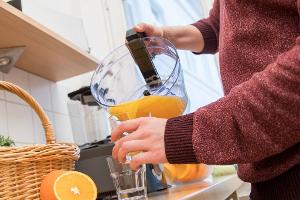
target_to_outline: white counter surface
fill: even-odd
[[[195,182],[191,183],[174,186],[166,190],[153,193],[149,194],[149,200],[184,200],[188,199],[207,200],[224,200],[240,187],[243,182],[235,175],[226,176],[215,178],[207,179],[204,181]]]

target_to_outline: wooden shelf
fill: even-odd
[[[19,68],[52,81],[59,81],[90,71],[95,70],[99,62],[98,60],[94,58],[86,52],[82,50],[58,35],[35,21],[18,10],[1,0],[0,1],[0,48],[7,48],[19,46],[25,46],[25,50],[18,61],[16,65]]]

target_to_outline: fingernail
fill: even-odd
[[[140,26],[136,26],[137,31],[138,30],[141,30],[141,27]]]

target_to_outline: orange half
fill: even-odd
[[[97,197],[97,189],[95,184],[90,177],[82,173],[73,171],[71,171],[63,174],[57,178],[54,184],[54,193],[57,200],[70,200],[68,199],[77,200],[95,200]]]
[[[41,199],[50,200],[88,200],[95,200],[97,197],[97,189],[95,184],[92,179],[88,176],[80,172],[74,171],[64,171],[58,170],[60,171],[54,171],[48,174],[43,181],[41,187]]]

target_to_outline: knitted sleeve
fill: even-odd
[[[197,54],[204,53],[216,53],[218,50],[218,43],[219,33],[220,25],[219,27],[220,19],[219,21],[220,15],[220,9],[219,0],[215,0],[213,4],[213,8],[210,11],[209,17],[198,21],[197,22],[192,24],[194,26],[199,29],[203,37],[204,41],[204,49],[200,52],[193,52]]]
[[[277,59],[266,67],[263,71],[256,73],[247,81],[233,88],[229,94],[215,102],[208,105],[187,116],[182,116],[168,120],[165,132],[165,142],[167,158],[170,163],[185,163],[201,162],[209,164],[230,164],[235,163],[239,164],[246,163],[255,162],[279,153],[296,145],[300,142],[300,37],[298,37],[293,48],[279,55]],[[300,161],[299,154],[297,160]]]

